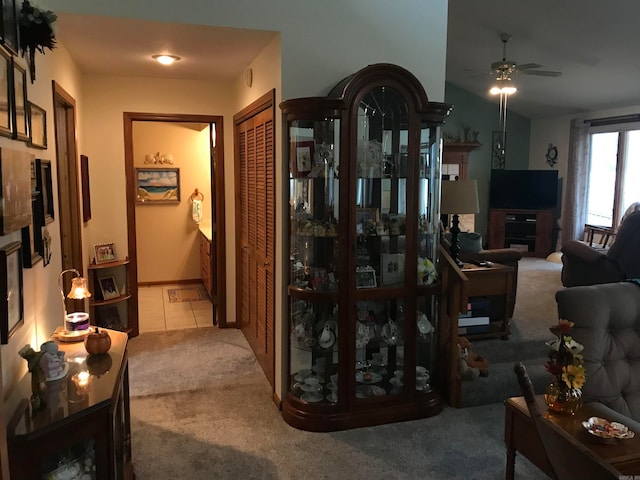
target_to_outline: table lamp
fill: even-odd
[[[443,181],[441,184],[441,213],[446,214],[453,214],[451,231],[451,245],[450,250],[452,258],[460,268],[464,265],[457,257],[460,249],[458,242],[458,236],[460,232],[459,225],[459,214],[474,214],[479,212],[479,206],[476,180],[460,180],[456,181]]]
[[[58,281],[64,313],[64,326],[62,330],[57,332],[57,338],[62,341],[78,341],[82,340],[90,333],[89,322],[89,314],[85,312],[79,312],[67,313],[64,291],[62,281],[64,274],[71,273],[75,274],[69,291],[65,298],[76,299],[84,299],[92,296],[88,289],[86,280],[80,274],[77,269],[65,269],[59,275]]]

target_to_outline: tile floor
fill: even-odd
[[[139,329],[140,333],[191,328],[208,327],[212,325],[213,306],[209,300],[191,301],[169,303],[168,289],[175,288],[186,288],[196,285],[176,284],[168,284],[165,285],[139,286],[138,291]]]

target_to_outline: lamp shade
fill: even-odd
[[[86,298],[91,297],[91,293],[88,289],[86,280],[82,277],[78,276],[73,278],[69,293],[67,294],[67,298],[74,299],[82,299]]]
[[[459,180],[457,181],[443,181],[441,187],[441,213],[446,214],[470,214],[479,212],[479,206],[476,180]]]

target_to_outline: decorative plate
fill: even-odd
[[[367,372],[356,372],[356,381],[360,383],[369,384],[374,384],[379,382],[382,380],[382,376],[374,372],[369,371]]]
[[[634,432],[628,429],[628,427],[621,423],[615,422],[611,422],[605,419],[598,417],[592,417],[585,421],[582,422],[583,427],[591,434],[600,439],[609,441],[614,440],[634,438],[635,434]]]

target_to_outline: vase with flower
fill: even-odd
[[[582,388],[586,379],[583,356],[582,351],[584,347],[572,338],[569,333],[575,323],[560,319],[557,325],[551,327],[550,331],[556,335],[556,339],[546,343],[551,348],[545,368],[554,378],[547,388],[544,395],[545,401],[550,411],[572,415],[582,406]]]

